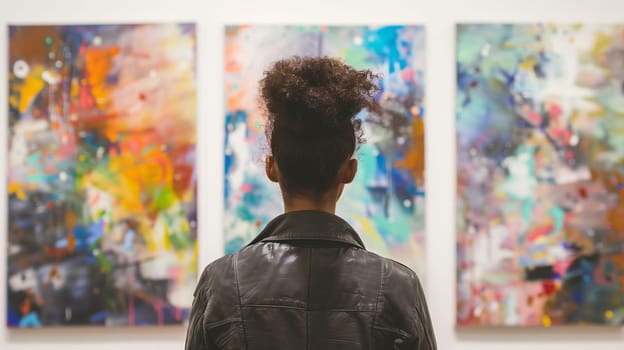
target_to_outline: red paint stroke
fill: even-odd
[[[552,296],[550,295],[554,294],[557,289],[555,283],[552,281],[543,281],[542,284],[543,293],[547,296]]]
[[[568,259],[557,261],[553,264],[553,269],[558,275],[563,276],[565,275],[567,271],[573,260],[572,258],[568,258]]]
[[[80,87],[79,93],[79,97],[80,105],[82,109],[87,110],[91,109],[95,104],[95,103],[94,99],[89,90],[88,86],[84,85]]]
[[[411,82],[415,80],[415,73],[413,68],[409,67],[404,70],[403,70],[401,75],[404,82]]]
[[[98,190],[95,195],[90,202],[91,207],[92,206],[95,206],[99,201],[101,197],[101,194]]]
[[[526,115],[527,120],[534,124],[541,124],[542,122],[542,117],[537,113],[533,111],[531,111]]]
[[[181,164],[174,167],[175,175],[173,184],[173,188],[176,193],[181,197],[191,185],[193,174],[193,166]]]
[[[87,46],[87,41],[85,40],[83,40],[79,49],[79,53],[81,56],[86,54]]]
[[[532,231],[528,234],[527,239],[530,242],[532,242],[543,236],[547,235],[549,233],[553,230],[553,224],[549,224],[544,226],[539,227]]]
[[[252,191],[253,187],[249,184],[243,184],[241,187],[241,191],[245,193],[250,192]]]
[[[554,120],[558,120],[558,118],[562,113],[562,109],[560,105],[555,103],[551,103],[549,107],[549,113],[551,117],[553,117]]]
[[[562,128],[553,128],[549,130],[549,135],[559,142],[565,145],[568,145],[570,141],[572,134],[568,129]]]
[[[141,154],[141,150],[143,147],[141,140],[136,138],[133,138],[128,140],[119,142],[120,153],[122,154],[126,154],[137,155]],[[154,153],[155,152],[150,152],[148,156],[146,157],[152,157]],[[121,133],[117,133],[118,136]]]
[[[235,59],[229,59],[226,61],[225,68],[227,72],[235,72],[239,71],[238,66],[238,64]]]
[[[566,158],[569,159],[573,159],[575,157],[575,153],[573,151],[569,150],[566,153]]]
[[[574,214],[571,212],[567,212],[564,216],[564,227],[565,227],[569,226],[570,222],[570,221],[574,219]]]
[[[586,199],[588,196],[587,189],[584,187],[579,187],[578,190],[579,196],[584,199]]]

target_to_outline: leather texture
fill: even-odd
[[[244,349],[248,350],[289,349],[349,350],[354,349],[408,349],[429,350],[436,349],[436,343],[422,287],[416,274],[405,266],[367,251],[358,235],[348,223],[333,214],[314,211],[300,211],[283,214],[271,221],[255,240],[240,251],[217,260],[206,267],[198,284],[191,313],[186,343],[186,350],[215,349]]]

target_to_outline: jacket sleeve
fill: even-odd
[[[416,293],[416,301],[415,299],[419,334],[418,341],[415,350],[437,350],[437,345],[436,340],[424,291],[418,278],[414,278],[414,283],[416,284],[414,289]]]
[[[217,349],[208,339],[204,325],[204,321],[208,297],[205,287],[206,269],[201,277],[194,294],[194,298],[190,314],[189,324],[187,332],[185,347],[186,350],[215,350]]]
[[[387,343],[380,343],[377,348],[401,350],[438,350],[423,287],[416,273],[404,265],[388,260],[384,260],[382,270],[382,277],[380,285],[380,296],[378,300],[378,312],[374,322],[377,329],[386,330],[392,333],[389,337],[393,344]]]

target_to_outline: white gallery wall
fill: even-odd
[[[618,328],[568,327],[553,329],[455,329],[455,153],[454,109],[455,101],[455,37],[454,26],[456,22],[530,22],[539,21],[624,23],[624,0],[306,0],[0,0],[0,128],[0,140],[7,146],[7,24],[63,24],[169,22],[189,21],[198,23],[198,149],[200,265],[204,265],[222,255],[222,208],[224,95],[223,90],[223,24],[250,23],[279,24],[425,24],[427,31],[426,105],[428,110],[426,122],[427,234],[427,276],[425,280],[429,303],[440,349],[497,350],[553,349],[568,350],[583,349],[624,350],[624,331]],[[9,331],[5,330],[6,305],[6,263],[1,253],[0,262],[0,350],[24,349],[69,350],[79,349],[152,350],[183,348],[185,330],[181,327],[135,329],[123,328],[83,328]],[[0,195],[0,252],[6,252],[6,195]],[[6,150],[0,151],[0,174],[6,174]],[[6,181],[0,181],[0,194],[6,193]]]

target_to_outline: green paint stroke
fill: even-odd
[[[161,211],[159,210],[164,210],[170,207],[177,201],[177,197],[175,193],[171,187],[161,187],[154,195],[154,199],[151,205],[151,209]]]
[[[554,227],[556,231],[561,231],[564,227],[565,211],[561,208],[556,206],[552,208],[551,207],[550,214],[554,220]]]
[[[370,63],[368,61],[368,55],[367,50],[361,47],[349,47],[344,52],[344,57],[345,63],[351,66],[356,69],[365,69],[370,67]]]

